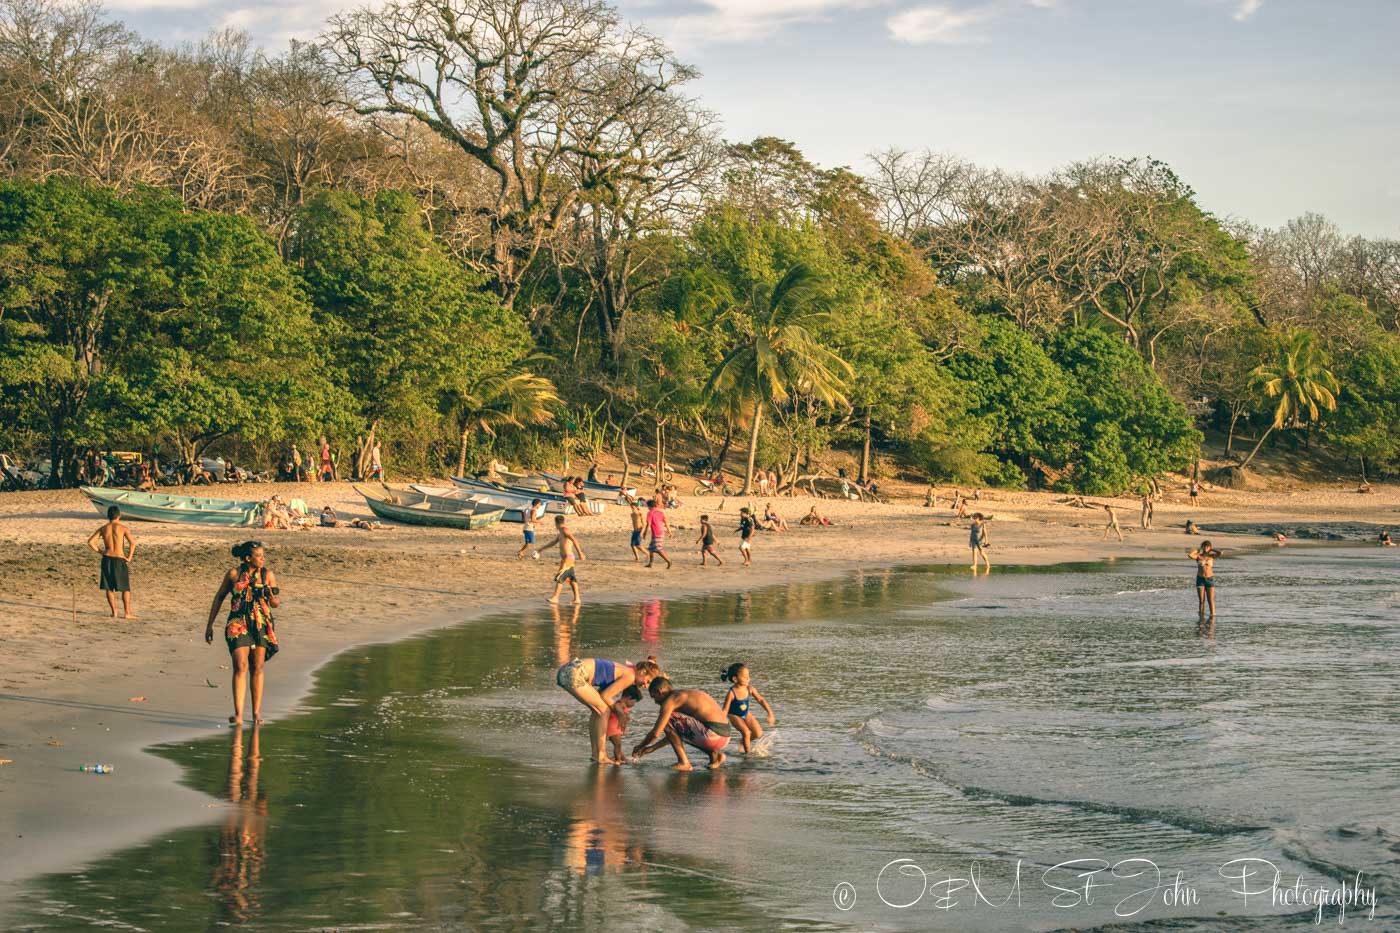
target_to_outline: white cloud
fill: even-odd
[[[890,17],[886,24],[892,39],[913,44],[936,42],[947,43],[967,41],[974,37],[973,28],[995,15],[995,10],[989,6],[959,9],[942,5],[931,5],[906,9]]]
[[[888,4],[892,0],[698,0],[698,11],[670,16],[645,15],[664,6],[652,0],[629,0],[622,5],[625,13],[630,7],[642,14],[665,34],[680,42],[709,41],[740,41],[768,38],[790,25],[823,20],[835,15]]]
[[[1239,0],[1237,7],[1232,18],[1238,22],[1243,22],[1253,16],[1264,4],[1264,0]]]

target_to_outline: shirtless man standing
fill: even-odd
[[[113,618],[117,617],[116,594],[121,592],[124,617],[127,621],[137,619],[132,613],[129,574],[129,564],[135,550],[135,541],[121,520],[120,508],[114,504],[107,509],[108,521],[91,535],[86,545],[101,556],[100,585],[105,593]]]
[[[543,551],[557,543],[559,547],[560,562],[554,578],[555,587],[552,595],[547,601],[554,604],[558,603],[563,586],[567,583],[573,595],[574,605],[580,604],[580,596],[575,569],[575,561],[586,558],[577,540],[566,524],[565,515],[555,515],[556,538],[540,546],[539,550]]]
[[[694,770],[685,752],[684,743],[708,754],[710,770],[722,766],[727,757],[723,751],[731,739],[731,727],[723,710],[713,697],[701,690],[676,690],[667,678],[659,677],[649,682],[649,695],[661,707],[654,727],[633,750],[633,758],[639,758],[669,743],[678,759],[674,769],[680,771]]]
[[[1215,582],[1213,568],[1215,560],[1221,556],[1223,552],[1213,549],[1210,541],[1203,541],[1198,549],[1187,552],[1187,556],[1195,561],[1197,565],[1196,587],[1198,594],[1200,615],[1206,617],[1207,602],[1209,606],[1209,618],[1213,620],[1216,614],[1215,593]]]

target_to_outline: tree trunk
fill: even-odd
[[[457,466],[456,476],[465,476],[465,461],[471,428],[469,427],[463,429],[459,449],[459,458]]]
[[[1241,470],[1247,468],[1254,458],[1262,446],[1264,442],[1274,430],[1274,425],[1271,423],[1265,431],[1259,438],[1251,452],[1240,466]]]
[[[756,400],[754,407],[747,460],[745,480],[739,495],[748,495],[752,486],[756,462],[757,446],[761,427],[762,415],[762,403]]]
[[[619,448],[623,466],[622,477],[619,485],[624,491],[627,487],[630,475],[630,469],[631,465],[627,448],[626,436],[627,426],[625,425],[619,429]]]
[[[723,471],[723,466],[731,447],[734,434],[734,419],[730,416],[726,416],[726,426],[724,440],[719,452],[716,463],[712,464],[712,469],[719,471]]]
[[[868,482],[870,470],[872,423],[868,409],[864,417],[864,437],[858,473],[858,482],[864,484]]]
[[[1362,484],[1365,485],[1369,485],[1366,469],[1366,463],[1364,455],[1359,455],[1360,468]]]
[[[1235,432],[1238,421],[1242,415],[1242,410],[1232,410],[1231,417],[1227,434],[1227,443],[1224,452],[1224,458],[1229,459],[1233,453],[1233,445],[1235,438]]]

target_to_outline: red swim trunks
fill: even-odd
[[[686,714],[673,713],[669,721],[669,725],[683,742],[707,753],[719,751],[726,747],[731,740],[730,727],[727,723],[705,723]]]

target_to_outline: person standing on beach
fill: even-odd
[[[1199,548],[1187,552],[1187,556],[1197,563],[1197,573],[1195,583],[1198,595],[1200,615],[1205,618],[1207,606],[1209,606],[1209,619],[1214,620],[1216,612],[1214,566],[1215,561],[1223,553],[1212,548],[1211,542],[1207,540],[1202,542]]]
[[[665,561],[667,569],[671,569],[672,563],[664,551],[663,542],[669,528],[660,499],[647,500],[649,509],[645,520],[650,533],[650,540],[648,548],[648,559],[645,566],[649,568],[653,565],[655,557],[659,556]]]
[[[331,482],[336,480],[334,462],[330,446],[327,436],[322,435],[320,440],[318,480],[322,482]]]
[[[1144,492],[1141,498],[1142,511],[1141,516],[1141,527],[1145,530],[1151,530],[1154,513],[1154,506],[1151,494],[1150,492]]]
[[[1107,540],[1110,533],[1116,533],[1120,544],[1124,539],[1118,521],[1114,507],[1110,504],[1104,504],[1104,508],[1108,516],[1108,522],[1105,528],[1103,539]]]
[[[556,538],[540,546],[540,550],[544,550],[558,543],[559,548],[560,562],[554,577],[554,590],[547,602],[557,604],[564,585],[570,586],[575,606],[581,602],[575,567],[576,560],[586,559],[582,549],[572,532],[567,526],[565,515],[555,515]]]
[[[122,521],[119,506],[113,505],[107,509],[108,522],[95,531],[87,541],[87,546],[101,555],[100,576],[100,588],[104,591],[113,618],[117,618],[116,594],[120,592],[123,606],[123,618],[128,621],[137,619],[132,613],[129,573],[129,565],[136,546],[133,538]]]
[[[1189,486],[1189,499],[1192,506],[1198,505],[1200,493],[1200,483],[1195,479],[1191,479]]]
[[[631,526],[630,545],[634,558],[634,563],[640,564],[641,558],[645,553],[642,543],[644,530],[646,526],[645,517],[641,510],[640,504],[635,498],[629,502]]]
[[[574,658],[557,669],[555,683],[590,710],[591,760],[598,764],[622,764],[620,760],[610,758],[606,752],[606,727],[611,707],[625,690],[634,685],[644,689],[656,678],[664,676],[654,656],[635,665],[603,658]]]
[[[523,559],[524,555],[533,548],[536,538],[536,531],[537,511],[542,503],[540,499],[533,499],[528,508],[522,514],[522,524],[524,543],[517,555],[517,559]],[[533,555],[536,560],[539,556],[539,550],[534,550]]]
[[[226,597],[231,597],[230,610],[225,624],[224,635],[232,663],[232,685],[234,713],[229,719],[230,724],[241,724],[244,720],[245,693],[251,692],[253,721],[262,725],[261,710],[264,683],[263,670],[265,662],[273,657],[280,648],[274,629],[272,611],[280,606],[280,594],[275,573],[268,567],[263,545],[256,541],[248,541],[234,547],[231,552],[240,564],[226,573],[212,603],[205,632],[206,643],[212,643],[214,623]]]
[[[977,570],[979,557],[985,565],[987,571],[990,572],[990,562],[986,552],[989,542],[986,524],[991,518],[979,512],[972,515],[969,537],[969,543],[972,553],[972,563],[971,568],[975,575]]]
[[[371,448],[367,479],[377,480],[381,482],[385,482],[385,475],[382,463],[382,453],[380,441],[376,439]]]

